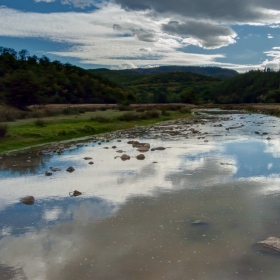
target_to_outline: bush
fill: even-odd
[[[34,121],[34,123],[37,127],[38,126],[42,127],[46,125],[46,122],[44,120],[38,119]]]
[[[170,113],[168,111],[164,110],[162,110],[161,113],[163,116],[170,116]]]
[[[138,109],[137,107],[136,112],[142,112],[140,113],[145,112],[145,108],[141,107],[139,108]]]
[[[78,112],[77,108],[73,108],[69,107],[70,108],[64,108],[62,111],[63,114],[68,115],[72,115],[79,114],[79,110]]]
[[[38,111],[34,111],[30,113],[30,117],[33,118],[42,118],[44,116],[43,112]]]
[[[0,124],[0,137],[5,137],[8,131],[8,127],[7,124]]]
[[[154,118],[158,118],[160,114],[159,111],[148,111],[144,114],[146,115],[148,119]]]
[[[191,110],[187,107],[181,107],[180,110],[181,113],[191,113]]]
[[[129,121],[138,120],[139,118],[139,116],[133,112],[127,112],[129,113],[124,113],[123,115],[119,117],[119,120],[124,121]]]
[[[129,106],[119,105],[121,106],[118,106],[119,111],[130,111],[135,110],[131,107]]]
[[[108,123],[109,121],[109,119],[105,117],[101,116],[97,116],[95,117],[91,117],[92,122],[93,121],[96,121],[102,123]]]

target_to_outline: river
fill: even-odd
[[[13,155],[6,155],[0,158],[0,222],[0,279],[112,279],[116,280],[169,279],[280,279],[279,256],[260,250],[256,243],[271,236],[280,237],[280,122],[278,118],[259,114],[248,114],[236,112],[232,114],[220,114],[209,112],[199,112],[199,121],[180,121],[168,122],[145,129],[137,128],[131,132],[117,132],[88,140],[72,143],[60,153],[49,150],[42,153],[24,151]],[[145,160],[137,160],[138,151],[129,144],[129,140],[149,143],[151,148],[162,147],[166,149],[144,152]],[[34,205],[26,205],[19,200],[29,194],[35,197]],[[49,176],[44,173],[52,168],[61,168]],[[130,160],[122,161],[120,156],[124,153],[130,156]],[[76,197],[70,194],[76,189],[83,194]],[[71,173],[65,170],[71,165],[76,170]]]

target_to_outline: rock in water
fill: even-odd
[[[130,156],[126,154],[123,154],[121,157],[121,158],[123,161],[131,159],[130,158]]]
[[[267,240],[257,242],[257,244],[262,246],[263,247],[267,249],[270,249],[270,251],[275,252],[280,253],[280,239],[276,237],[270,237],[266,239]]]
[[[70,173],[72,173],[75,169],[71,166],[67,168],[66,171]]]
[[[35,202],[35,198],[32,196],[27,196],[23,198],[20,200],[20,201],[25,204],[28,205],[33,205]]]
[[[145,159],[145,155],[144,154],[140,154],[135,157],[139,160],[144,160]]]
[[[69,192],[69,195],[75,196],[79,196],[82,195],[82,192],[75,190],[73,192]]]
[[[52,172],[46,171],[45,174],[45,176],[51,176],[52,174]]]
[[[91,160],[93,158],[89,157],[84,157],[85,160]]]

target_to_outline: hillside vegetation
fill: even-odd
[[[215,85],[221,83],[221,80],[210,76],[206,76],[193,73],[183,72],[171,72],[147,75],[137,74],[123,74],[125,70],[121,71],[113,71],[102,69],[101,70],[92,72],[103,75],[112,81],[122,86],[126,91],[135,96],[135,101],[138,103],[168,103],[179,102],[196,103],[203,98],[203,92],[211,89]],[[186,99],[186,92],[188,92],[191,97]]]
[[[191,66],[159,66],[161,67],[145,68],[128,69],[122,70],[111,70],[103,68],[99,69],[92,69],[93,72],[102,74],[102,75],[112,79],[112,80],[124,75],[149,75],[165,73],[179,72],[183,72],[192,73],[208,76],[221,79],[229,79],[238,75],[238,72],[234,70],[218,67],[213,67],[207,66],[209,67]]]
[[[209,90],[205,91],[203,96],[204,100],[211,100],[216,103],[256,103],[260,102],[271,103],[280,103],[280,72],[263,71],[257,70],[241,74],[231,79],[215,85]]]
[[[65,103],[125,103],[133,100],[133,96],[128,94],[120,87],[106,78],[67,63],[63,64],[58,61],[51,62],[46,56],[39,58],[36,56],[29,56],[28,51],[24,50],[17,53],[14,49],[0,47],[0,98],[1,102],[22,109],[29,105],[34,104]]]

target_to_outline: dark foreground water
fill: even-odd
[[[280,237],[280,138],[279,119],[260,115],[222,115],[218,120],[206,119],[204,124],[185,125],[181,123],[152,128],[144,138],[132,139],[150,143],[151,147],[167,147],[161,151],[149,151],[145,153],[145,160],[139,161],[134,157],[140,153],[126,143],[129,139],[118,138],[107,143],[90,142],[60,155],[37,155],[33,153],[19,154],[15,157],[3,157],[0,161],[0,279],[125,279],[129,280],[158,279],[280,279],[280,256],[266,253],[255,246],[256,242],[271,236]],[[25,205],[19,200],[26,195],[33,195],[37,201],[32,205]],[[128,162],[116,157],[120,148],[132,157]],[[51,166],[63,169],[50,176],[44,176]],[[74,189],[84,193],[78,197],[68,196]],[[75,170],[72,174],[65,171],[68,166],[73,166]],[[83,160],[85,156],[92,157],[93,165],[88,164],[89,160]],[[191,133],[190,128],[201,131],[195,134]]]

